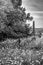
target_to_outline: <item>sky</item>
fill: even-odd
[[[33,19],[35,22],[35,27],[40,28],[40,27],[43,28],[43,0],[22,0],[22,6],[26,8],[26,12],[29,12],[32,17],[33,15]],[[13,11],[13,7],[11,2],[9,1],[11,0],[0,0],[0,10],[1,12],[1,8],[8,10],[10,7]],[[32,25],[32,22],[29,23]],[[1,4],[1,2],[2,2],[2,3]]]
[[[32,15],[30,16],[33,16],[33,20],[35,21],[35,27],[37,28],[41,28],[39,27],[43,28],[43,0],[22,0],[23,4],[21,5],[26,8],[26,12],[28,12]],[[32,23],[32,22],[31,21],[31,23]]]

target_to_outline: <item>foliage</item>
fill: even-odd
[[[12,3],[14,7],[17,7],[22,5],[22,0],[11,0]]]
[[[28,12],[26,15],[25,8],[21,7],[22,0],[16,0],[18,1],[14,0],[15,1],[11,0],[11,1],[14,7],[12,12],[12,10],[6,11],[5,9],[4,11],[4,15],[3,12],[0,16],[1,17],[0,20],[1,25],[0,26],[0,31],[1,29],[0,33],[3,33],[3,36],[5,33],[6,36],[4,37],[10,37],[11,39],[11,37],[15,38],[19,38],[28,36],[30,30],[29,26],[26,25],[26,21],[28,20],[32,20],[33,19]],[[17,7],[17,8],[16,9],[16,7]],[[0,13],[1,13],[1,12],[0,11]],[[2,28],[2,26],[3,26],[3,27]]]
[[[32,65],[34,64],[35,65],[39,65],[43,64],[43,49],[37,51],[36,49],[36,51],[28,49],[24,50],[26,49],[18,49],[17,45],[16,44],[14,39],[13,41],[12,39],[12,41],[8,39],[8,40],[5,41],[0,43],[0,48],[1,46],[0,51],[0,64],[9,65],[7,64],[11,65],[13,64],[13,65],[17,64],[15,65],[21,65],[19,64],[24,65],[29,65],[27,64]],[[16,45],[16,47],[14,47],[15,45]],[[5,48],[4,49],[4,47],[5,47]]]
[[[3,42],[0,42],[0,63],[4,64],[4,65],[8,65],[9,64],[9,65],[12,65],[13,64],[13,65],[16,64],[16,65],[20,65],[21,64],[21,65],[25,65],[25,64],[28,65],[29,64],[29,65],[33,65],[34,64],[34,65],[40,65],[43,64],[43,49],[40,48],[39,47],[41,46],[41,43],[39,43],[39,44],[37,43],[37,46],[34,46],[34,48],[33,49],[29,48],[30,47],[31,41],[30,38],[26,38],[21,40],[21,48],[18,48],[18,40],[14,40],[14,39],[8,39],[6,41]],[[35,49],[35,47],[37,48],[39,48],[38,50],[36,49],[36,50],[34,50]],[[35,42],[34,44],[36,44]],[[29,40],[30,40],[30,43]],[[36,42],[36,41],[35,41]],[[6,61],[6,62],[5,62]]]
[[[30,17],[30,13],[27,13],[27,15],[26,19],[31,20],[33,20],[33,17]]]
[[[24,63],[23,61],[21,65],[30,65],[30,63],[26,61],[24,61]]]

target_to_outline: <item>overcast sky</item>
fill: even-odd
[[[32,15],[35,21],[36,24],[35,24],[36,27],[43,27],[43,0],[22,0],[23,1],[23,4],[22,5],[23,5],[23,7],[25,7],[26,8],[26,12],[28,12],[31,13],[31,15]],[[4,9],[4,8],[8,10],[10,8],[13,10],[13,7],[10,1],[10,0],[0,0],[0,11],[2,7]],[[6,4],[9,4],[6,6]],[[3,1],[3,2],[2,1]],[[1,3],[2,2],[2,3]],[[7,8],[8,8],[8,9]]]
[[[43,0],[23,0],[23,7],[27,8],[26,9],[26,12],[30,12],[32,16],[33,16],[36,24],[35,23],[36,27],[43,27]]]

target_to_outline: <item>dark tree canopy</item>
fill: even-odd
[[[22,5],[22,0],[11,0],[12,3],[14,7],[17,7]]]
[[[21,6],[22,0],[17,0],[17,3],[16,0],[11,0],[14,5],[13,5],[15,7],[13,11],[10,11],[8,12],[8,11],[4,10],[4,14],[5,16],[3,16],[3,14],[0,13],[0,35],[2,35],[0,36],[1,39],[1,36],[4,37],[5,34],[5,37],[10,37],[11,38],[12,37],[12,38],[21,38],[21,37],[25,37],[29,35],[30,28],[26,25],[26,20],[32,20],[34,18],[30,16],[30,13],[28,13],[26,15],[25,8],[22,7],[18,7],[18,6]],[[15,6],[15,5],[17,5]],[[16,7],[17,6],[17,8]],[[2,34],[3,33],[3,34]]]

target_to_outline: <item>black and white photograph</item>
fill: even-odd
[[[43,65],[43,0],[0,0],[0,65]]]

